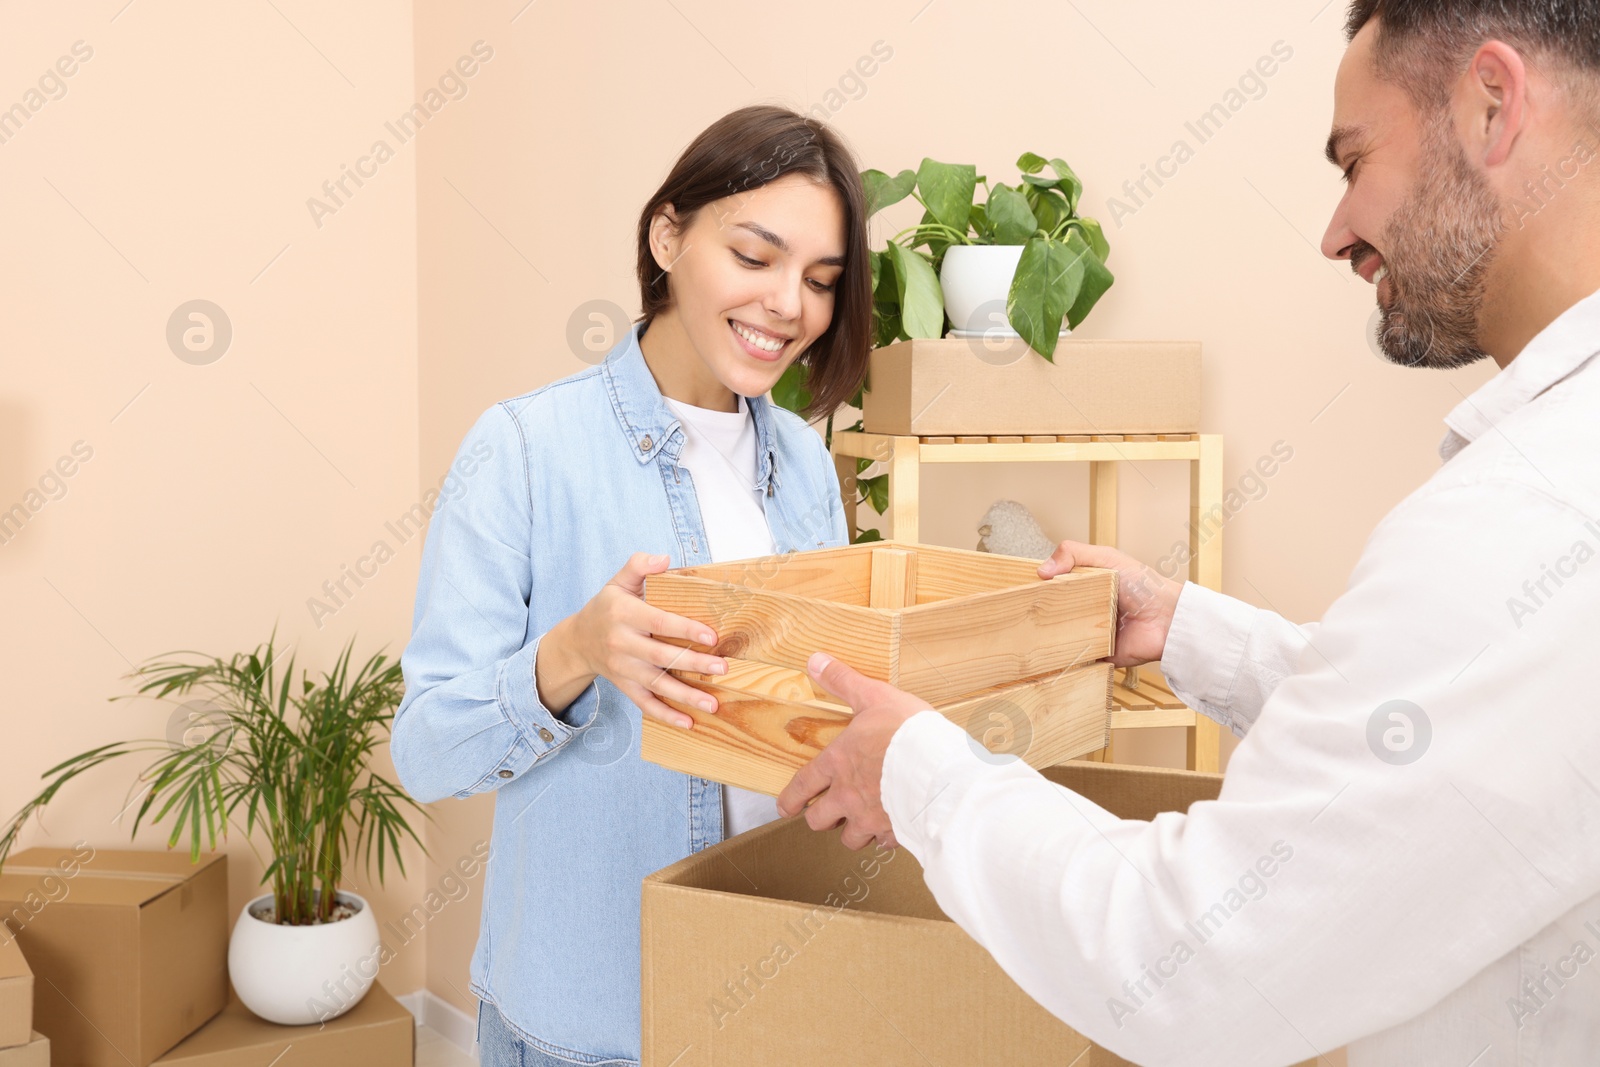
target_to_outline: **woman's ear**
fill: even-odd
[[[670,204],[663,206],[652,218],[650,228],[650,250],[659,268],[669,274],[680,253],[682,235],[678,230],[676,213]]]

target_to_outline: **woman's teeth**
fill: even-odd
[[[768,352],[776,352],[783,348],[786,341],[766,337],[765,335],[754,333],[736,322],[729,320],[732,327],[738,334],[754,346]]]

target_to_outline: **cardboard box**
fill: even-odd
[[[51,1067],[50,1048],[49,1039],[36,1031],[32,1031],[30,1039],[26,1043],[7,1048],[0,1048],[0,1067]]]
[[[156,1061],[157,1065],[180,1065],[184,1067],[375,1067],[413,1067],[416,1023],[411,1014],[376,981],[362,1000],[348,1012],[323,1024],[286,1026],[268,1022],[254,1015],[232,994],[221,1014]]]
[[[0,1049],[25,1045],[31,1040],[32,1028],[34,979],[13,934],[0,924]]]
[[[13,855],[0,874],[0,915],[13,931],[35,975],[34,1027],[51,1039],[54,1064],[90,1067],[146,1067],[222,1009],[227,993],[228,906],[226,856],[207,852],[193,865],[186,850],[165,852],[80,848],[74,849],[33,848]]]
[[[646,578],[644,600],[663,609],[710,625],[719,637],[712,653],[803,672],[811,653],[824,649],[865,674],[915,693],[936,706],[990,688],[1088,664],[1112,655],[1116,624],[1116,573],[1085,568],[1041,581],[1036,560],[905,542],[889,541],[675,569]]]
[[[863,410],[864,430],[870,433],[918,436],[992,435],[1161,434],[1199,432],[1201,345],[1197,342],[1152,342],[1061,339],[1050,362],[1020,340],[947,339],[904,341],[872,351]]]
[[[1125,1062],[1092,1044],[1026,996],[983,949],[943,914],[926,888],[917,860],[903,848],[878,861],[872,847],[855,853],[840,846],[837,833],[813,833],[800,818],[777,821],[697,853],[644,879],[642,894],[642,1034],[644,1067],[710,1067],[714,1064],[761,1064],[765,1067],[814,1067],[819,1064],[870,1063],[877,1067],[926,1067],[929,1062],[998,1067],[1107,1067]],[[1143,819],[1218,795],[1221,775],[1078,762],[1045,771],[1046,778],[1076,790],[1121,817]]]

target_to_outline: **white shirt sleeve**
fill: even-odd
[[[1600,634],[1600,573],[1594,558],[1600,526],[1523,482],[1506,482],[1419,493],[1383,521],[1294,671],[1269,690],[1233,758],[1219,799],[1145,822],[1121,819],[1021,764],[980,761],[965,733],[932,711],[917,715],[896,734],[884,759],[883,800],[898,840],[917,857],[936,900],[1031,996],[1064,1021],[1120,1056],[1150,1065],[1270,1065],[1302,1060],[1415,1017],[1600,889],[1600,730],[1587,658],[1570,654],[1575,636]],[[1261,617],[1238,615],[1217,634],[1236,664],[1246,662]],[[1508,601],[1553,568],[1573,574],[1529,615]],[[1190,684],[1216,707],[1239,703],[1238,688],[1223,674]]]
[[[1186,583],[1179,598],[1160,666],[1174,694],[1182,701],[1243,737],[1255,722],[1264,703],[1280,682],[1293,672],[1303,653],[1312,646],[1317,624],[1294,625],[1275,612],[1263,610],[1191,582]]]

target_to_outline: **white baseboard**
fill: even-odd
[[[426,988],[394,998],[409,1010],[419,1025],[424,1025],[437,1032],[475,1060],[477,1059],[476,1038],[477,1023],[475,1018]]]

